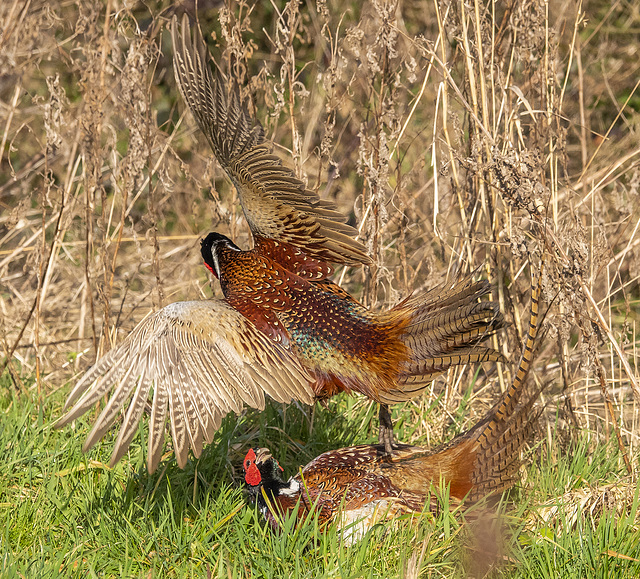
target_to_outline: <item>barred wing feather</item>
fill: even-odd
[[[218,161],[227,173],[237,189],[244,213],[254,238],[271,239],[297,247],[314,259],[351,265],[372,263],[364,246],[355,240],[356,230],[345,223],[346,219],[331,202],[306,189],[304,183],[271,152],[271,143],[266,141],[262,127],[241,97],[236,79],[227,80],[218,72],[215,77],[209,66],[210,56],[198,30],[191,32],[188,19],[185,13],[180,26],[175,16],[171,28],[174,51],[174,71],[179,89],[198,125],[206,137]]]

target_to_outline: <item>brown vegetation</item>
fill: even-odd
[[[199,23],[219,64],[238,68],[275,148],[319,194],[335,199],[357,226],[375,262],[371,269],[338,270],[335,277],[372,307],[388,306],[410,292],[477,269],[494,283],[509,324],[495,345],[515,362],[525,334],[531,278],[545,254],[544,301],[548,307],[535,373],[568,438],[581,427],[608,438],[615,434],[630,454],[637,450],[640,414],[638,333],[640,254],[640,145],[638,139],[638,16],[620,4],[525,1],[499,4],[372,1],[340,11],[341,3],[221,3],[205,0],[199,3]],[[249,234],[234,194],[181,101],[173,79],[168,24],[173,11],[195,10],[191,1],[177,8],[166,2],[142,5],[115,0],[77,3],[14,0],[0,3],[0,353],[18,391],[32,374],[42,395],[62,387],[129,331],[148,312],[173,301],[210,296],[207,272],[200,264],[199,238],[215,228],[246,248]],[[437,379],[432,391],[443,392],[443,412],[424,414],[430,399],[405,404],[404,410],[418,426],[414,438],[439,438],[472,381],[473,369]],[[467,411],[469,422],[477,418],[511,379],[514,366],[496,369],[497,381],[481,372]]]

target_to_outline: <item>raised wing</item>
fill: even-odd
[[[181,94],[206,137],[218,161],[236,186],[246,219],[255,238],[270,239],[302,249],[309,257],[322,261],[353,265],[372,263],[364,246],[355,240],[356,230],[345,223],[345,218],[330,201],[320,199],[316,193],[306,190],[304,184],[271,153],[271,143],[266,142],[262,127],[249,111],[247,104],[241,98],[236,80],[228,81],[218,72],[215,78],[209,66],[207,49],[199,32],[195,30],[192,37],[186,13],[179,28],[175,15],[172,24],[172,35],[174,50],[174,71]]]
[[[78,382],[70,394],[64,409],[71,407],[55,427],[61,427],[83,414],[111,390],[111,397],[97,420],[83,447],[86,452],[100,439],[113,423],[123,406],[129,404],[109,463],[113,466],[126,451],[135,433],[153,388],[148,444],[147,465],[149,472],[155,472],[161,457],[168,409],[176,460],[181,469],[186,463],[189,447],[198,458],[205,442],[210,443],[224,415],[231,411],[239,413],[245,404],[263,410],[265,393],[280,402],[288,403],[293,399],[312,405],[314,397],[311,385],[313,380],[296,359],[282,346],[270,340],[237,311],[222,300],[175,302],[141,321],[122,343],[102,357]]]

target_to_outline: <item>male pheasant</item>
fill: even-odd
[[[490,289],[487,282],[466,282],[449,289],[439,288],[403,301],[389,311],[377,313],[368,310],[338,286],[325,281],[321,283],[310,281],[288,270],[256,248],[243,252],[228,237],[212,232],[202,242],[202,254],[206,265],[220,281],[226,301],[254,324],[256,328],[291,351],[314,377],[313,390],[316,399],[326,399],[343,391],[360,393],[384,405],[409,399],[424,389],[435,376],[453,365],[501,359],[496,351],[478,344],[501,325],[502,320],[496,303],[477,300]],[[389,452],[391,441],[387,437],[383,442]]]
[[[479,336],[488,337],[502,322],[495,303],[474,306],[473,314],[464,308],[489,291],[488,285],[463,283],[447,292],[422,296],[378,317],[367,311],[341,288],[326,278],[333,270],[325,261],[347,264],[368,264],[370,260],[362,246],[353,240],[355,230],[343,224],[344,218],[331,203],[321,200],[275,158],[264,140],[262,128],[241,98],[237,82],[212,74],[206,47],[198,31],[190,34],[186,14],[182,22],[182,34],[178,33],[177,19],[173,20],[174,67],[179,88],[218,161],[235,185],[254,240],[254,250],[241,253],[232,241],[212,233],[203,243],[204,264],[219,278],[227,300],[271,337],[288,341],[287,331],[293,331],[293,349],[316,374],[315,397],[322,399],[344,390],[356,390],[380,402],[381,442],[391,451],[392,424],[386,403],[402,400],[416,394],[436,375],[454,364],[502,359],[496,352],[476,346]],[[418,308],[432,311],[435,302],[440,312],[449,312],[448,322],[434,315],[429,318],[430,328],[420,327]],[[420,366],[407,364],[407,356],[420,361]],[[402,395],[392,383],[403,380]],[[226,258],[219,258],[213,248],[214,244]],[[467,314],[468,329],[459,322]],[[471,327],[478,333],[464,334]],[[216,271],[224,260],[223,272]],[[444,341],[456,339],[455,346]],[[412,326],[403,331],[403,323]],[[311,285],[295,277],[311,281]],[[438,344],[438,328],[442,343]]]
[[[491,289],[488,283],[468,280],[411,297],[384,313],[370,312],[327,277],[332,271],[327,262],[364,265],[370,261],[362,245],[353,239],[355,232],[333,205],[310,192],[270,153],[261,127],[240,98],[237,83],[214,78],[206,62],[204,42],[196,32],[192,41],[186,17],[180,34],[175,18],[172,25],[176,76],[181,91],[220,162],[234,182],[254,238],[254,248],[244,252],[223,235],[212,233],[201,244],[205,264],[219,279],[226,299],[171,304],[143,320],[122,343],[104,356],[77,382],[66,403],[67,414],[57,423],[59,428],[84,413],[113,388],[113,393],[82,448],[89,449],[107,431],[124,405],[129,404],[110,462],[114,465],[131,442],[153,386],[147,465],[150,472],[156,469],[161,456],[165,423],[168,411],[177,463],[184,467],[190,447],[198,457],[204,442],[210,443],[223,415],[231,411],[240,412],[244,404],[263,409],[265,393],[282,403],[297,400],[310,404],[343,391],[357,391],[381,403],[382,437],[387,453],[392,451],[392,434],[385,404],[407,399],[422,391],[434,376],[454,365],[503,359],[499,353],[479,344],[503,323],[497,304],[479,299]]]
[[[531,410],[539,395],[539,389],[526,389],[526,380],[532,361],[534,343],[538,327],[538,306],[540,284],[532,293],[530,326],[519,367],[513,383],[496,404],[479,423],[441,448],[434,450],[416,446],[400,445],[387,458],[381,445],[362,445],[326,452],[313,460],[287,481],[282,479],[282,469],[267,449],[261,448],[250,449],[244,460],[245,481],[261,512],[273,528],[279,528],[283,518],[296,509],[297,521],[303,521],[314,509],[321,523],[328,523],[337,519],[339,527],[352,538],[361,534],[381,519],[408,512],[421,512],[429,498],[430,486],[441,482],[448,486],[451,498],[472,502],[484,497],[497,494],[510,487],[516,479],[521,448],[531,435],[538,414]]]

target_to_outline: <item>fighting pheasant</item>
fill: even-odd
[[[244,252],[222,234],[211,233],[202,242],[202,254],[206,265],[220,281],[226,301],[254,324],[256,328],[291,351],[312,374],[315,399],[322,400],[344,391],[360,393],[384,405],[407,400],[423,390],[435,376],[453,365],[499,359],[497,351],[477,344],[499,327],[502,320],[496,303],[477,300],[491,288],[487,282],[465,282],[447,290],[441,287],[401,302],[389,311],[379,313],[368,310],[338,286],[325,281],[321,283],[307,280],[288,270],[256,248]],[[391,452],[391,440],[383,433],[382,437],[387,451]]]
[[[364,265],[370,261],[362,245],[353,239],[355,232],[333,205],[311,192],[271,153],[262,129],[241,98],[237,82],[214,77],[207,64],[205,43],[196,31],[192,40],[186,16],[181,31],[173,20],[174,66],[179,88],[220,163],[234,183],[254,239],[254,248],[244,252],[225,236],[213,232],[201,243],[204,263],[220,281],[225,299],[171,304],[142,321],[123,342],[98,361],[78,382],[67,400],[68,413],[57,423],[60,427],[84,413],[113,388],[112,395],[83,446],[86,451],[107,431],[124,405],[129,405],[111,458],[112,465],[126,452],[153,387],[147,466],[152,473],[159,463],[168,412],[178,465],[185,465],[190,447],[198,457],[205,442],[210,443],[223,415],[231,411],[240,412],[244,404],[263,409],[265,393],[281,403],[297,400],[310,404],[343,391],[359,392],[381,403],[381,440],[389,454],[392,450],[392,430],[386,404],[408,399],[423,391],[434,377],[454,365],[503,359],[498,352],[480,344],[503,323],[497,304],[479,299],[490,291],[489,283],[466,280],[406,299],[387,312],[372,313],[327,277],[333,271],[327,262]]]
[[[327,452],[317,457],[286,482],[282,477],[282,468],[267,449],[250,449],[243,462],[245,481],[261,512],[273,528],[278,528],[284,517],[296,509],[298,522],[305,520],[314,508],[320,523],[329,523],[337,518],[339,527],[349,535],[359,536],[381,519],[408,512],[421,512],[429,498],[430,486],[441,482],[448,486],[450,497],[471,502],[504,491],[514,483],[520,463],[520,450],[532,433],[537,415],[531,410],[539,395],[539,389],[526,389],[526,379],[531,365],[538,324],[540,287],[539,283],[532,293],[529,332],[514,381],[496,404],[479,423],[444,446],[434,451],[423,447],[400,445],[387,457],[382,445],[361,445]]]

